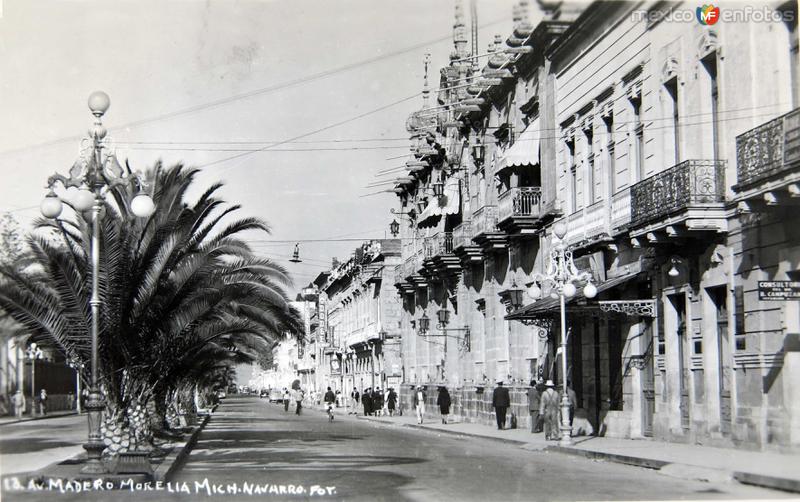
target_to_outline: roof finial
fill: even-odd
[[[468,41],[466,31],[466,27],[464,21],[464,16],[462,0],[456,0],[455,5],[455,19],[453,27],[453,41],[457,58],[462,58],[466,56],[466,46]]]
[[[426,108],[428,107],[428,101],[430,90],[429,91],[428,74],[428,70],[431,59],[431,54],[426,52],[424,59],[424,74],[423,97],[423,107]]]

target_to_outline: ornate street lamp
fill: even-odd
[[[41,359],[44,354],[34,341],[26,350],[26,356],[31,362],[31,415],[36,417],[36,411],[35,374],[35,366],[36,360]]]
[[[418,323],[418,331],[420,334],[424,334],[428,332],[429,328],[430,320],[427,316],[425,312],[424,311],[422,317],[419,318]]]
[[[155,208],[152,198],[145,192],[146,184],[141,174],[123,170],[114,153],[112,143],[101,120],[110,105],[110,99],[106,93],[97,90],[89,96],[88,107],[96,119],[81,144],[80,156],[66,176],[57,173],[48,178],[48,193],[40,207],[42,214],[48,218],[57,218],[64,207],[53,189],[59,183],[66,189],[74,187],[79,189],[70,202],[77,212],[91,211],[91,225],[92,231],[90,247],[92,278],[91,287],[91,377],[89,394],[85,403],[88,419],[88,441],[83,446],[87,453],[87,461],[81,472],[88,474],[101,474],[106,472],[101,460],[101,454],[105,447],[100,430],[103,411],[105,407],[105,399],[98,386],[98,339],[101,302],[99,294],[100,220],[106,197],[111,189],[118,186],[132,186],[139,191],[130,204],[130,211],[137,217],[149,217]]]
[[[438,327],[441,329],[447,326],[449,320],[449,316],[450,312],[446,309],[440,309],[437,313],[438,323],[439,321]]]
[[[477,164],[481,164],[484,162],[485,154],[485,147],[482,143],[478,143],[472,146],[472,155],[474,160]]]
[[[537,273],[533,274],[533,283],[530,287],[528,293],[532,298],[537,299],[541,298],[544,290],[549,290],[551,298],[554,296],[560,300],[561,351],[562,361],[562,379],[563,389],[561,401],[561,439],[560,444],[564,446],[571,445],[571,426],[569,422],[569,400],[567,388],[567,337],[565,309],[565,299],[571,298],[577,293],[576,282],[587,281],[583,291],[585,297],[590,299],[596,296],[597,288],[591,283],[592,277],[588,272],[580,272],[574,264],[572,253],[564,241],[567,230],[566,224],[559,222],[554,225],[553,229],[555,236],[552,242],[553,245],[546,266],[545,274]]]
[[[442,197],[444,193],[444,185],[441,181],[437,181],[432,184],[433,190],[434,195],[438,198]]]
[[[389,228],[391,233],[393,237],[396,237],[399,233],[400,227],[399,223],[395,220],[394,220],[390,223]]]

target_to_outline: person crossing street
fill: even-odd
[[[326,404],[327,413],[330,421],[334,421],[334,416],[333,412],[334,404],[336,400],[336,395],[332,391],[330,387],[328,387],[326,392],[324,396],[324,401]]]

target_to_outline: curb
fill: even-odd
[[[169,481],[176,472],[180,469],[199,438],[200,434],[210,420],[211,415],[205,415],[202,421],[191,435],[184,445],[176,448],[169,454],[153,473],[153,480],[165,482]]]
[[[735,471],[733,474],[733,478],[740,483],[744,484],[764,487],[789,492],[800,493],[800,480],[794,479],[774,477],[773,476]]]
[[[544,450],[582,457],[595,460],[602,460],[656,470],[672,465],[679,465],[689,467],[693,469],[697,467],[690,464],[677,463],[638,457],[565,447],[557,446],[550,446]],[[752,485],[789,492],[800,493],[800,480],[738,471],[731,472],[731,478],[742,484]],[[729,472],[721,469],[720,472]]]
[[[409,424],[397,423],[379,420],[358,416],[357,418],[360,420],[389,425],[398,425],[402,427],[418,429],[436,433],[440,433],[448,435],[463,437],[471,437],[490,440],[520,446],[528,444],[527,442],[508,438],[501,438],[473,433],[442,429],[429,427],[419,424]]]
[[[19,420],[0,421],[0,427],[7,425],[19,424],[24,423],[48,419],[65,417],[70,416],[78,416],[79,414],[74,411],[72,412],[65,412],[61,413],[57,412],[47,415],[34,417],[30,417]],[[79,415],[84,415],[83,412]]]
[[[608,460],[617,463],[636,466],[651,469],[659,470],[663,467],[670,464],[669,462],[653,459],[616,454],[558,446],[548,446],[543,450],[549,452],[557,452],[586,458],[596,460]]]

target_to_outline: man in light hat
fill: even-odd
[[[413,403],[417,416],[418,424],[422,424],[423,422],[425,411],[426,394],[424,391],[422,386],[417,386],[415,393],[414,391]]]
[[[544,419],[544,430],[546,440],[559,439],[558,419],[559,413],[559,395],[554,389],[554,384],[552,380],[547,380],[545,384],[546,389],[542,394],[540,400],[540,408],[539,413]]]
[[[510,405],[510,399],[509,390],[503,386],[503,382],[498,379],[497,386],[493,392],[492,401],[492,405],[495,409],[497,426],[500,430],[504,429],[506,418],[506,414],[507,410]]]

